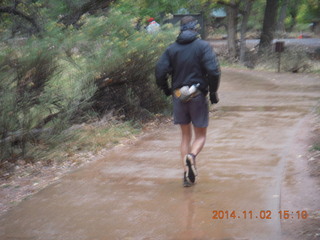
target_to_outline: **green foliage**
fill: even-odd
[[[48,101],[41,101],[47,97],[45,87],[55,70],[56,66],[54,60],[54,54],[48,49],[43,49],[40,47],[36,49],[31,45],[27,44],[26,46],[13,49],[8,47],[3,53],[0,59],[1,72],[0,91],[0,109],[1,115],[0,122],[1,158],[7,157],[13,151],[7,145],[12,143],[11,139],[18,143],[23,153],[26,151],[25,146],[26,142],[30,140],[30,129],[36,127],[44,113],[42,111],[49,108],[52,103]]]
[[[0,31],[1,39],[8,39],[15,36],[29,36],[37,32],[39,27],[38,21],[40,21],[40,11],[41,5],[39,2],[30,0],[12,1],[8,0],[1,1],[1,7],[2,7],[15,9],[19,14],[13,12],[13,11],[4,13],[0,12]],[[30,21],[30,18],[34,20],[34,22]]]
[[[15,40],[1,44],[0,59],[0,109],[1,113],[0,122],[0,162],[10,159],[14,159],[18,156],[31,156],[35,145],[49,143],[58,136],[61,132],[75,123],[81,123],[111,110],[120,115],[124,115],[128,120],[148,118],[154,113],[164,110],[167,106],[167,100],[155,85],[154,72],[155,62],[168,44],[173,41],[177,33],[171,25],[164,26],[163,30],[157,34],[148,34],[145,30],[137,31],[135,27],[137,16],[124,13],[116,9],[110,9],[107,15],[103,12],[99,15],[83,15],[79,23],[80,28],[67,27],[49,18],[43,27],[44,31],[40,38],[34,36],[22,41]],[[56,13],[60,11],[67,12],[62,0],[56,7]]]
[[[297,17],[298,22],[303,23],[310,23],[317,20],[320,20],[320,2],[317,0],[303,0]]]
[[[150,112],[154,113],[159,111],[165,107],[165,103],[154,83],[155,81],[153,77],[155,63],[164,49],[176,36],[176,32],[169,26],[169,30],[163,30],[157,34],[149,34],[144,30],[139,31],[135,30],[134,18],[129,15],[125,15],[119,11],[111,11],[107,17],[103,16],[93,18],[89,17],[81,30],[82,36],[87,36],[91,39],[82,39],[79,48],[81,54],[80,59],[85,60],[84,68],[86,72],[90,74],[100,89],[95,96],[96,100],[94,107],[100,112],[107,111],[111,109],[119,109],[127,118],[148,117]]]
[[[145,16],[159,17],[163,13],[173,13],[177,12],[180,8],[186,7],[188,3],[186,1],[182,0],[176,0],[172,1],[164,0],[155,1],[147,0],[136,0],[138,1],[132,0],[119,0],[121,1],[117,1],[117,5],[116,5],[118,9],[119,10],[124,13],[129,13],[137,17],[147,17]]]
[[[264,10],[266,2],[265,0],[255,0],[252,7],[251,13],[248,24],[248,29],[253,30],[261,30],[262,28],[263,19],[264,15]]]

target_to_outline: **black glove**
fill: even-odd
[[[217,92],[212,92],[214,93],[210,93],[210,100],[212,104],[215,104],[219,102],[219,100]]]
[[[172,90],[170,88],[167,88],[163,89],[164,93],[166,96],[170,96],[172,94]]]

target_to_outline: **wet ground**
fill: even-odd
[[[178,150],[180,137],[178,128],[172,125],[149,134],[132,145],[116,147],[106,156],[64,177],[59,181],[26,200],[0,218],[0,239],[7,240],[17,239],[74,240],[131,240],[164,239],[198,240],[215,239],[219,240],[248,239],[252,240],[301,239],[318,239],[315,232],[308,236],[300,229],[309,219],[304,219],[306,213],[313,216],[319,209],[320,189],[314,179],[307,175],[306,153],[310,147],[308,141],[312,119],[312,112],[320,97],[320,79],[316,76],[268,73],[231,69],[224,69],[220,92],[221,103],[211,108],[211,118],[206,146],[198,157],[197,163],[199,175],[198,183],[192,188],[182,188],[182,173]]]

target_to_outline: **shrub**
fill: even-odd
[[[167,105],[165,99],[155,85],[154,72],[155,63],[166,46],[175,38],[176,34],[169,25],[169,30],[164,30],[157,34],[152,35],[143,30],[137,32],[129,15],[125,15],[113,10],[107,17],[103,16],[97,17],[88,17],[81,30],[81,36],[89,36],[89,39],[82,38],[81,44],[77,46],[81,55],[77,61],[84,61],[83,67],[87,73],[94,78],[87,81],[93,80],[98,88],[92,99],[94,101],[93,107],[98,113],[103,114],[112,109],[118,110],[119,114],[125,115],[127,119],[142,119],[163,110]]]
[[[15,160],[18,156],[28,156],[29,151],[34,144],[49,142],[59,133],[73,124],[86,121],[94,116],[102,115],[111,110],[120,115],[124,115],[129,120],[145,119],[165,109],[167,105],[167,100],[155,85],[154,72],[155,63],[166,46],[177,36],[171,25],[167,25],[166,29],[155,35],[147,34],[144,30],[140,31],[136,30],[131,16],[112,10],[105,16],[83,16],[81,20],[82,28],[76,29],[52,22],[45,26],[47,32],[42,34],[41,38],[32,37],[19,45],[1,45],[0,62],[0,109],[1,113],[0,122],[0,136],[1,164],[9,159]]]
[[[297,73],[298,72],[303,72],[312,70],[312,68],[317,62],[312,61],[308,52],[308,49],[304,47],[298,47],[288,46],[283,53],[281,53],[280,63],[281,71]],[[268,50],[261,54],[258,59],[256,63],[257,67],[273,70],[278,68],[279,54],[271,50]]]
[[[13,154],[14,148],[10,148],[11,145],[18,145],[24,155],[26,151],[26,143],[32,140],[33,136],[30,131],[32,128],[36,127],[44,113],[41,111],[48,108],[50,103],[41,99],[46,98],[45,87],[55,71],[56,67],[54,60],[54,56],[48,50],[44,51],[44,49],[35,51],[33,48],[26,47],[13,49],[6,49],[0,60],[1,71],[0,94],[0,109],[1,113],[0,124],[0,135],[1,159],[8,157],[8,155]]]

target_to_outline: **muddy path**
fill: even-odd
[[[52,185],[26,200],[1,217],[0,222],[0,239],[90,240],[177,239],[185,240],[226,239],[274,240],[279,239],[317,239],[317,234],[312,232],[310,236],[302,229],[309,219],[303,219],[305,212],[314,217],[319,209],[320,190],[314,178],[309,177],[307,167],[308,140],[313,119],[312,112],[320,97],[320,79],[316,76],[271,73],[230,69],[224,69],[220,92],[221,102],[212,108],[207,143],[197,161],[199,176],[198,183],[192,188],[182,188],[182,173],[179,157],[179,129],[173,125],[157,130],[139,140],[133,145],[116,147],[103,158],[67,175]],[[290,215],[285,221],[283,215],[286,209]]]

